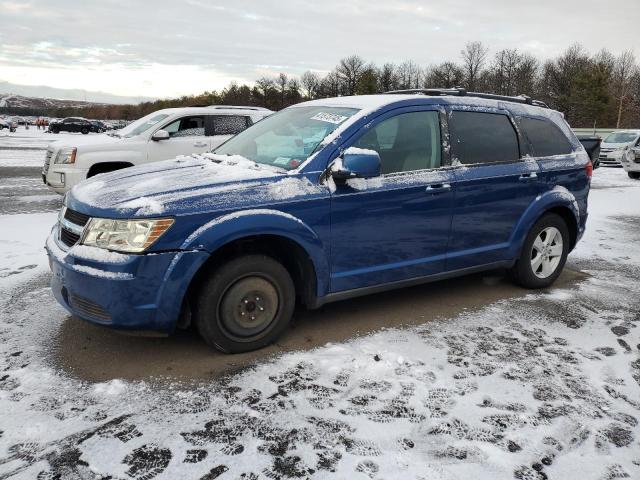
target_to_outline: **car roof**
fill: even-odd
[[[400,106],[412,104],[439,105],[454,105],[505,109],[515,113],[548,116],[550,112],[558,113],[549,108],[512,101],[505,99],[490,99],[471,96],[443,95],[432,96],[421,94],[397,94],[383,94],[348,96],[313,100],[297,104],[292,107],[311,106],[325,106],[355,108],[362,110],[371,111],[397,104]]]

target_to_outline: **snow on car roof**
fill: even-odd
[[[508,104],[510,110],[517,112],[527,112],[551,116],[556,114],[554,110],[534,105],[530,105],[513,102],[506,100],[489,99],[471,96],[443,95],[426,95],[418,93],[414,94],[382,94],[349,96],[312,100],[294,105],[291,107],[317,106],[358,108],[366,112],[370,112],[385,106],[407,100],[420,100],[420,104],[446,104],[463,105],[477,107],[486,107],[503,108]]]
[[[213,106],[174,107],[172,108],[161,109],[154,113],[162,112],[169,113],[178,113],[182,114],[184,113],[195,114],[199,113],[220,114],[232,114],[239,115],[237,114],[254,115],[268,115],[274,112],[267,109],[259,109],[252,107],[244,107],[240,106],[236,107],[220,106],[211,105]]]

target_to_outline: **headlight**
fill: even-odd
[[[86,227],[81,244],[122,252],[142,252],[153,244],[174,223],[173,219],[116,220],[97,218],[92,218]]]
[[[57,155],[54,164],[71,164],[75,163],[76,155],[77,148],[66,148],[60,149]]]

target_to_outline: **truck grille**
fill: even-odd
[[[47,149],[45,157],[45,160],[42,173],[45,175],[47,174],[50,164],[53,153],[53,149]]]
[[[77,310],[82,315],[106,322],[111,322],[111,315],[99,305],[87,299],[71,294],[69,301],[71,307]]]

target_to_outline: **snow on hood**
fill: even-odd
[[[234,202],[254,200],[273,201],[283,200],[312,193],[320,193],[323,187],[313,184],[304,177],[288,176],[276,169],[256,163],[239,156],[204,155],[180,156],[175,159],[134,167],[96,176],[73,187],[68,202],[73,207],[76,202],[92,208],[103,210],[105,215],[112,215],[115,208],[121,215],[152,216],[202,208],[232,207]]]
[[[90,134],[88,135],[78,135],[71,138],[67,138],[59,140],[55,140],[50,143],[49,146],[55,149],[70,147],[89,146],[111,144],[122,141],[124,139],[104,134],[100,134],[94,135]]]

